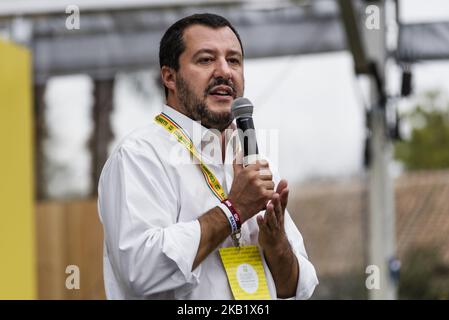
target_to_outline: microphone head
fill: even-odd
[[[237,119],[243,117],[252,117],[253,110],[253,106],[250,100],[246,98],[242,97],[239,97],[234,100],[231,105],[231,111],[234,118]]]

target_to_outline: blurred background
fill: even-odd
[[[315,264],[320,282],[312,299],[449,299],[449,30],[449,2],[442,0],[375,0],[208,1],[112,0],[2,0],[0,4],[0,299],[105,299],[102,270],[103,233],[96,207],[98,179],[107,156],[123,137],[135,128],[148,124],[161,109],[163,93],[159,79],[158,52],[160,38],[167,27],[182,17],[197,12],[211,12],[223,15],[233,23],[241,35],[245,51],[245,94],[255,105],[254,119],[256,128],[276,132],[274,165],[289,182],[291,193],[288,209],[303,236],[310,260]],[[76,283],[72,266],[79,271],[79,288]]]

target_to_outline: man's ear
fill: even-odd
[[[161,77],[164,85],[170,90],[174,91],[176,87],[175,82],[176,84],[176,75],[175,70],[167,66],[162,66],[161,71]]]

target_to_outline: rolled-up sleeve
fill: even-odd
[[[302,236],[290,216],[287,209],[285,215],[285,228],[287,236],[294,252],[297,258],[299,266],[299,274],[296,294],[295,299],[302,300],[309,299],[312,295],[315,289],[315,287],[319,284],[315,269],[313,265],[309,260],[305,248]]]
[[[143,153],[138,150],[123,146],[112,155],[105,166],[99,184],[99,210],[105,233],[105,241],[110,261],[116,277],[137,296],[149,296],[173,290],[182,295],[189,292],[198,284],[201,266],[192,271],[192,266],[198,250],[201,235],[199,221],[177,222],[178,208],[177,190],[171,183],[165,169],[155,153]]]

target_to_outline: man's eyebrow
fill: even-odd
[[[234,50],[229,50],[230,55],[237,55],[241,58],[243,57],[242,53],[240,51]]]
[[[193,58],[195,58],[201,54],[205,53],[214,54],[215,52],[215,50],[209,49],[201,49],[197,51],[193,56]]]
[[[216,50],[211,49],[207,49],[205,48],[197,51],[193,56],[194,59],[201,54],[206,53],[212,54],[216,53]],[[236,50],[231,49],[231,50],[228,51],[228,55],[238,55],[241,59],[242,57],[242,53]]]

